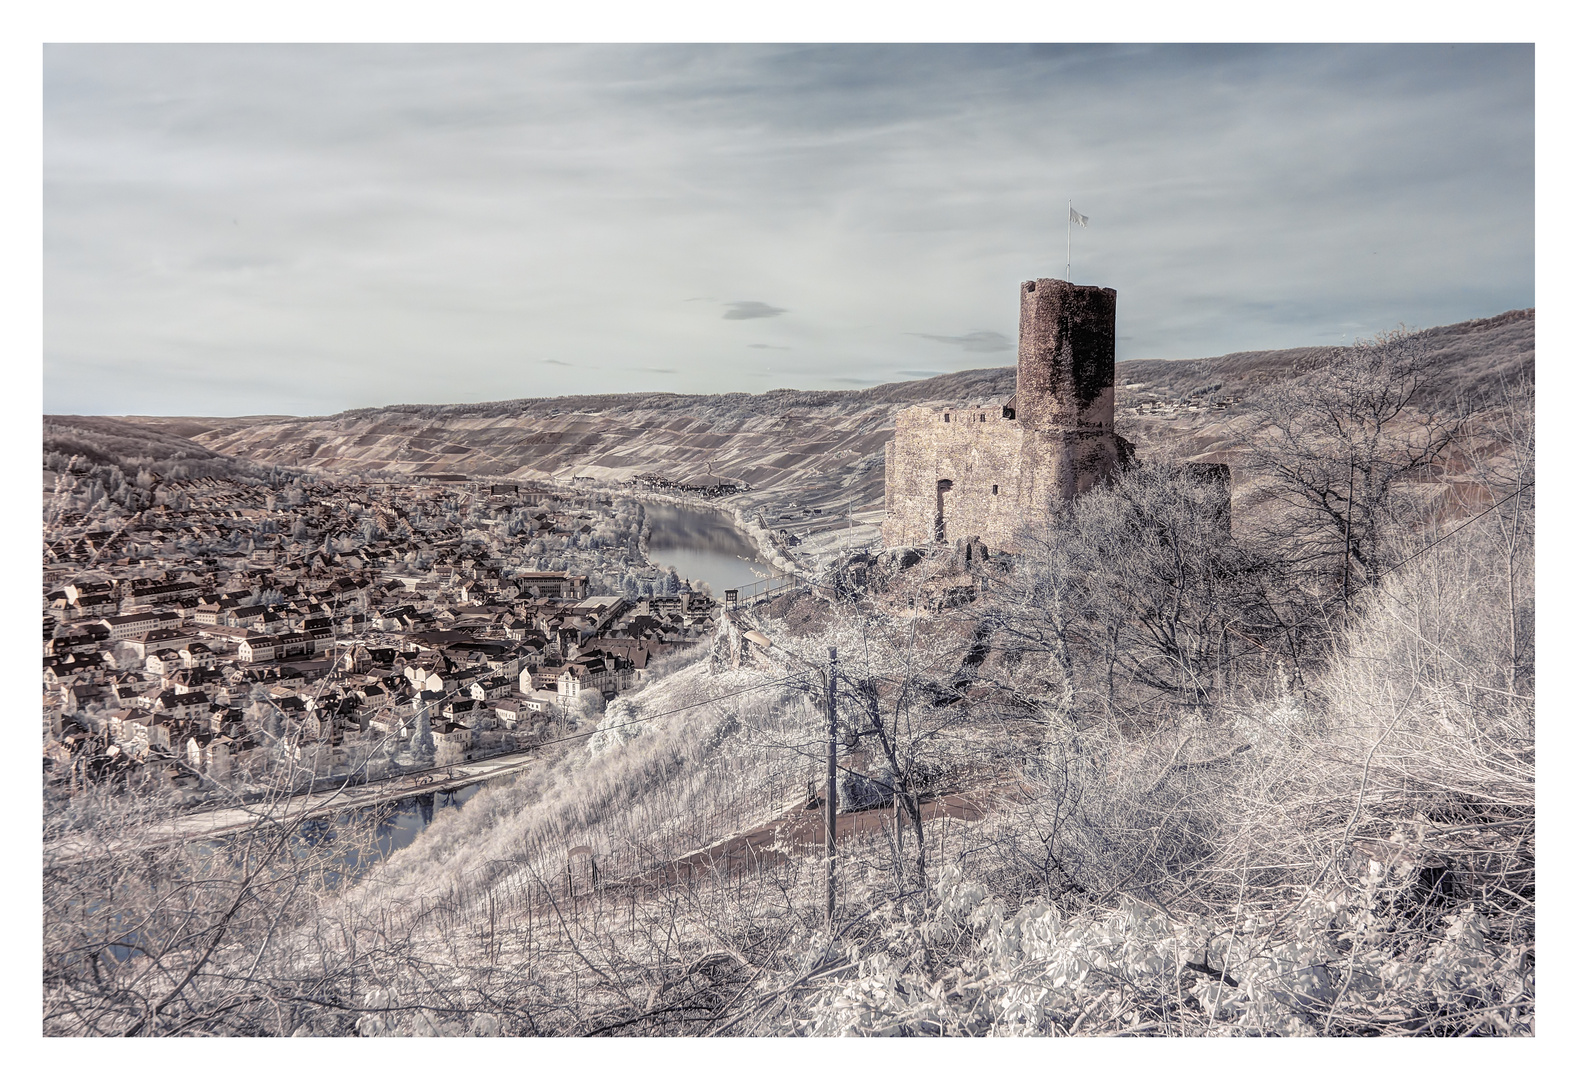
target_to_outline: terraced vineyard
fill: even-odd
[[[618,483],[651,474],[698,488],[734,483],[747,489],[722,500],[750,520],[795,536],[804,552],[875,540],[882,516],[883,454],[897,410],[920,403],[998,403],[1014,393],[1013,367],[969,371],[853,391],[774,391],[762,394],[681,395],[659,394],[594,395],[451,405],[402,405],[354,410],[331,416],[210,418],[126,417],[117,429],[142,428],[161,441],[188,439],[200,449],[263,464],[347,471],[386,470],[569,481],[578,475]],[[1307,348],[1234,354],[1201,360],[1130,360],[1117,365],[1118,431],[1141,448],[1171,443],[1193,458],[1233,462],[1258,390],[1297,371],[1321,350]],[[1514,382],[1533,378],[1535,317],[1533,309],[1422,331],[1453,375],[1441,394],[1481,394],[1503,377]]]

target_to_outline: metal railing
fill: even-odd
[[[800,588],[810,584],[809,579],[794,573],[764,579],[739,588],[725,591],[725,603],[733,607],[757,602],[787,591]]]

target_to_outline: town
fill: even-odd
[[[91,780],[160,788],[188,803],[221,789],[242,794],[285,768],[298,784],[364,781],[531,748],[600,713],[606,701],[646,680],[654,660],[691,648],[710,633],[716,606],[709,594],[645,561],[644,506],[620,493],[443,476],[331,477],[277,469],[194,477],[178,464],[166,476],[54,453],[46,459],[43,594],[43,762],[46,787],[70,789]]]

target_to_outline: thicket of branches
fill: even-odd
[[[249,837],[224,847],[127,850],[143,808],[85,797],[74,842],[102,851],[89,873],[45,870],[45,1030],[52,1033],[427,1034],[1532,1034],[1534,1027],[1534,522],[1532,390],[1515,388],[1450,416],[1414,410],[1408,379],[1430,377],[1398,336],[1316,365],[1266,407],[1251,475],[1237,478],[1269,511],[1230,524],[1222,486],[1189,463],[1154,458],[1065,508],[1013,558],[971,563],[982,595],[959,608],[938,605],[965,570],[956,551],[879,562],[865,591],[838,586],[775,606],[740,671],[690,664],[609,708],[594,736],[554,744],[536,770],[437,819],[412,847],[347,878],[342,859],[361,843],[352,824],[332,843],[263,812]],[[825,922],[817,821],[828,648],[838,649],[844,818],[834,919]]]

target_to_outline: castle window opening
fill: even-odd
[[[983,413],[979,415],[979,422],[986,422],[986,415]]]
[[[991,491],[992,495],[996,496],[999,492],[997,484],[992,484]]]
[[[950,416],[947,412],[944,415],[944,422],[950,422]]]

